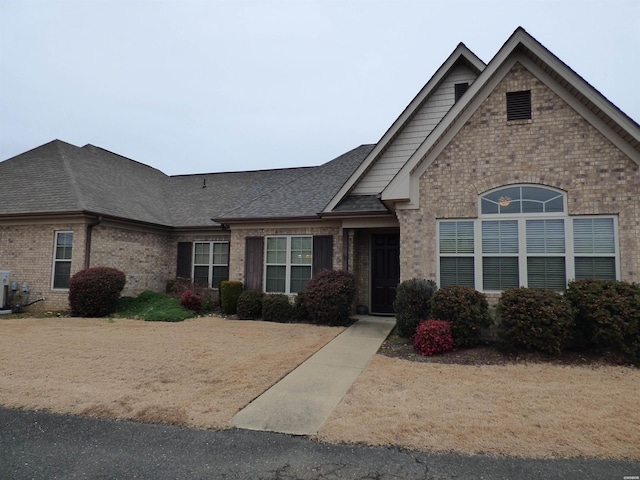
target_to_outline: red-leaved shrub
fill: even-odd
[[[446,321],[434,319],[430,319],[420,322],[414,336],[414,350],[419,354],[425,356],[430,356],[437,353],[446,352],[455,350],[454,342],[451,331],[451,323]]]
[[[69,305],[73,316],[88,317],[104,317],[117,311],[121,293],[126,283],[126,277],[125,273],[115,268],[100,266],[79,271],[71,277],[69,284]]]
[[[194,294],[191,290],[187,290],[181,295],[180,302],[183,307],[189,310],[196,312],[201,310],[203,300],[201,296]]]

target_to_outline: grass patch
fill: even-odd
[[[195,316],[195,312],[188,310],[182,307],[179,300],[158,292],[146,291],[135,297],[121,297],[118,310],[114,317],[119,318],[133,318],[148,321],[179,322]]]

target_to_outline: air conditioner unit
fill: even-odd
[[[5,307],[8,300],[9,289],[10,281],[10,271],[0,271],[0,311]]]

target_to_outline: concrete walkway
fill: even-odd
[[[387,317],[357,316],[358,321],[338,336],[233,417],[232,426],[245,429],[277,432],[298,435],[312,435],[317,433],[320,427],[339,403],[394,327],[396,319]]]

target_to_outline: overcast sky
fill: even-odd
[[[319,165],[361,144],[375,143],[461,41],[487,63],[520,25],[634,120],[640,123],[640,0],[601,0],[417,1],[401,0],[294,0],[253,1],[233,0],[156,0],[62,1],[0,0],[0,161],[58,138],[78,146],[90,143],[154,167],[170,175]]]

